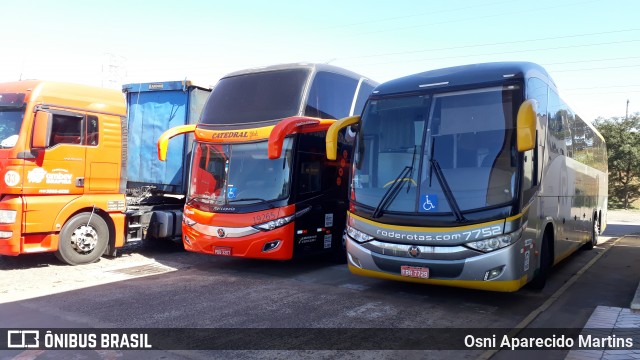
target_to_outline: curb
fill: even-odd
[[[639,284],[634,297],[632,301],[630,306],[631,310],[638,311],[640,311],[640,284]]]

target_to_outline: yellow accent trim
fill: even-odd
[[[361,217],[349,212],[348,215],[359,221],[367,223],[373,226],[379,227],[387,229],[407,231],[418,232],[452,232],[460,230],[465,230],[488,226],[492,225],[503,224],[505,220],[497,220],[485,223],[464,226],[454,227],[435,228],[425,227],[413,227],[393,225],[382,223],[375,222]]]
[[[463,288],[501,292],[514,292],[518,290],[528,282],[528,278],[526,274],[521,279],[502,281],[461,280],[426,279],[413,278],[381,272],[371,270],[361,269],[349,263],[349,270],[354,274],[362,276],[378,278],[392,280],[408,282],[428,284]]]
[[[517,147],[519,152],[529,151],[535,147],[537,115],[537,101],[530,99],[523,102],[518,111],[517,118]]]
[[[267,140],[272,131],[275,126],[273,125],[257,128],[252,128],[232,130],[210,130],[199,128],[195,129],[195,137],[198,141],[202,141],[216,143],[237,143],[254,141],[259,140]]]
[[[417,185],[416,181],[411,178],[403,178],[397,181],[402,181],[406,182],[407,181],[411,181],[416,187]],[[385,188],[392,184],[396,182],[396,180],[391,180],[393,181],[390,181],[383,186],[383,188]]]
[[[196,128],[196,124],[191,124],[187,125],[182,125],[174,127],[164,132],[157,141],[158,159],[161,161],[165,161],[168,147],[168,141],[173,137],[190,132],[194,132]]]
[[[336,160],[337,156],[338,132],[343,128],[356,123],[360,121],[360,116],[351,116],[353,117],[348,117],[338,120],[331,125],[327,131],[326,138],[326,155],[328,160]]]
[[[522,212],[513,216],[506,218],[507,223],[508,222],[516,220],[524,216],[524,214],[528,211],[532,204],[531,203],[525,207]]]

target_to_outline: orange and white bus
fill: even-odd
[[[322,64],[287,64],[236,72],[223,77],[213,89],[197,126],[183,126],[167,131],[159,141],[159,158],[164,158],[169,138],[184,133],[195,132],[192,156],[190,184],[184,209],[183,242],[187,250],[215,255],[284,260],[303,255],[333,252],[337,258],[344,257],[343,232],[346,218],[349,163],[351,148],[343,133],[337,145],[340,157],[333,161],[327,160],[325,154],[325,130],[339,118],[360,113],[368,96],[377,84],[362,76],[338,67]]]

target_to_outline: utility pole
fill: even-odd
[[[629,99],[627,99],[626,106],[626,113],[625,120],[628,120],[628,116],[629,104]]]

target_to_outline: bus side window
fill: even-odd
[[[336,186],[336,171],[334,166],[328,165],[332,162],[328,162],[325,155],[322,151],[324,143],[324,132],[318,132],[316,133],[300,134],[297,155],[298,170],[297,179],[297,192],[299,196],[299,200],[304,200],[316,196],[332,187]]]
[[[318,117],[328,119],[338,119],[349,116],[358,82],[358,80],[334,73],[324,72],[318,72],[315,76],[308,97],[305,112],[305,116]]]

